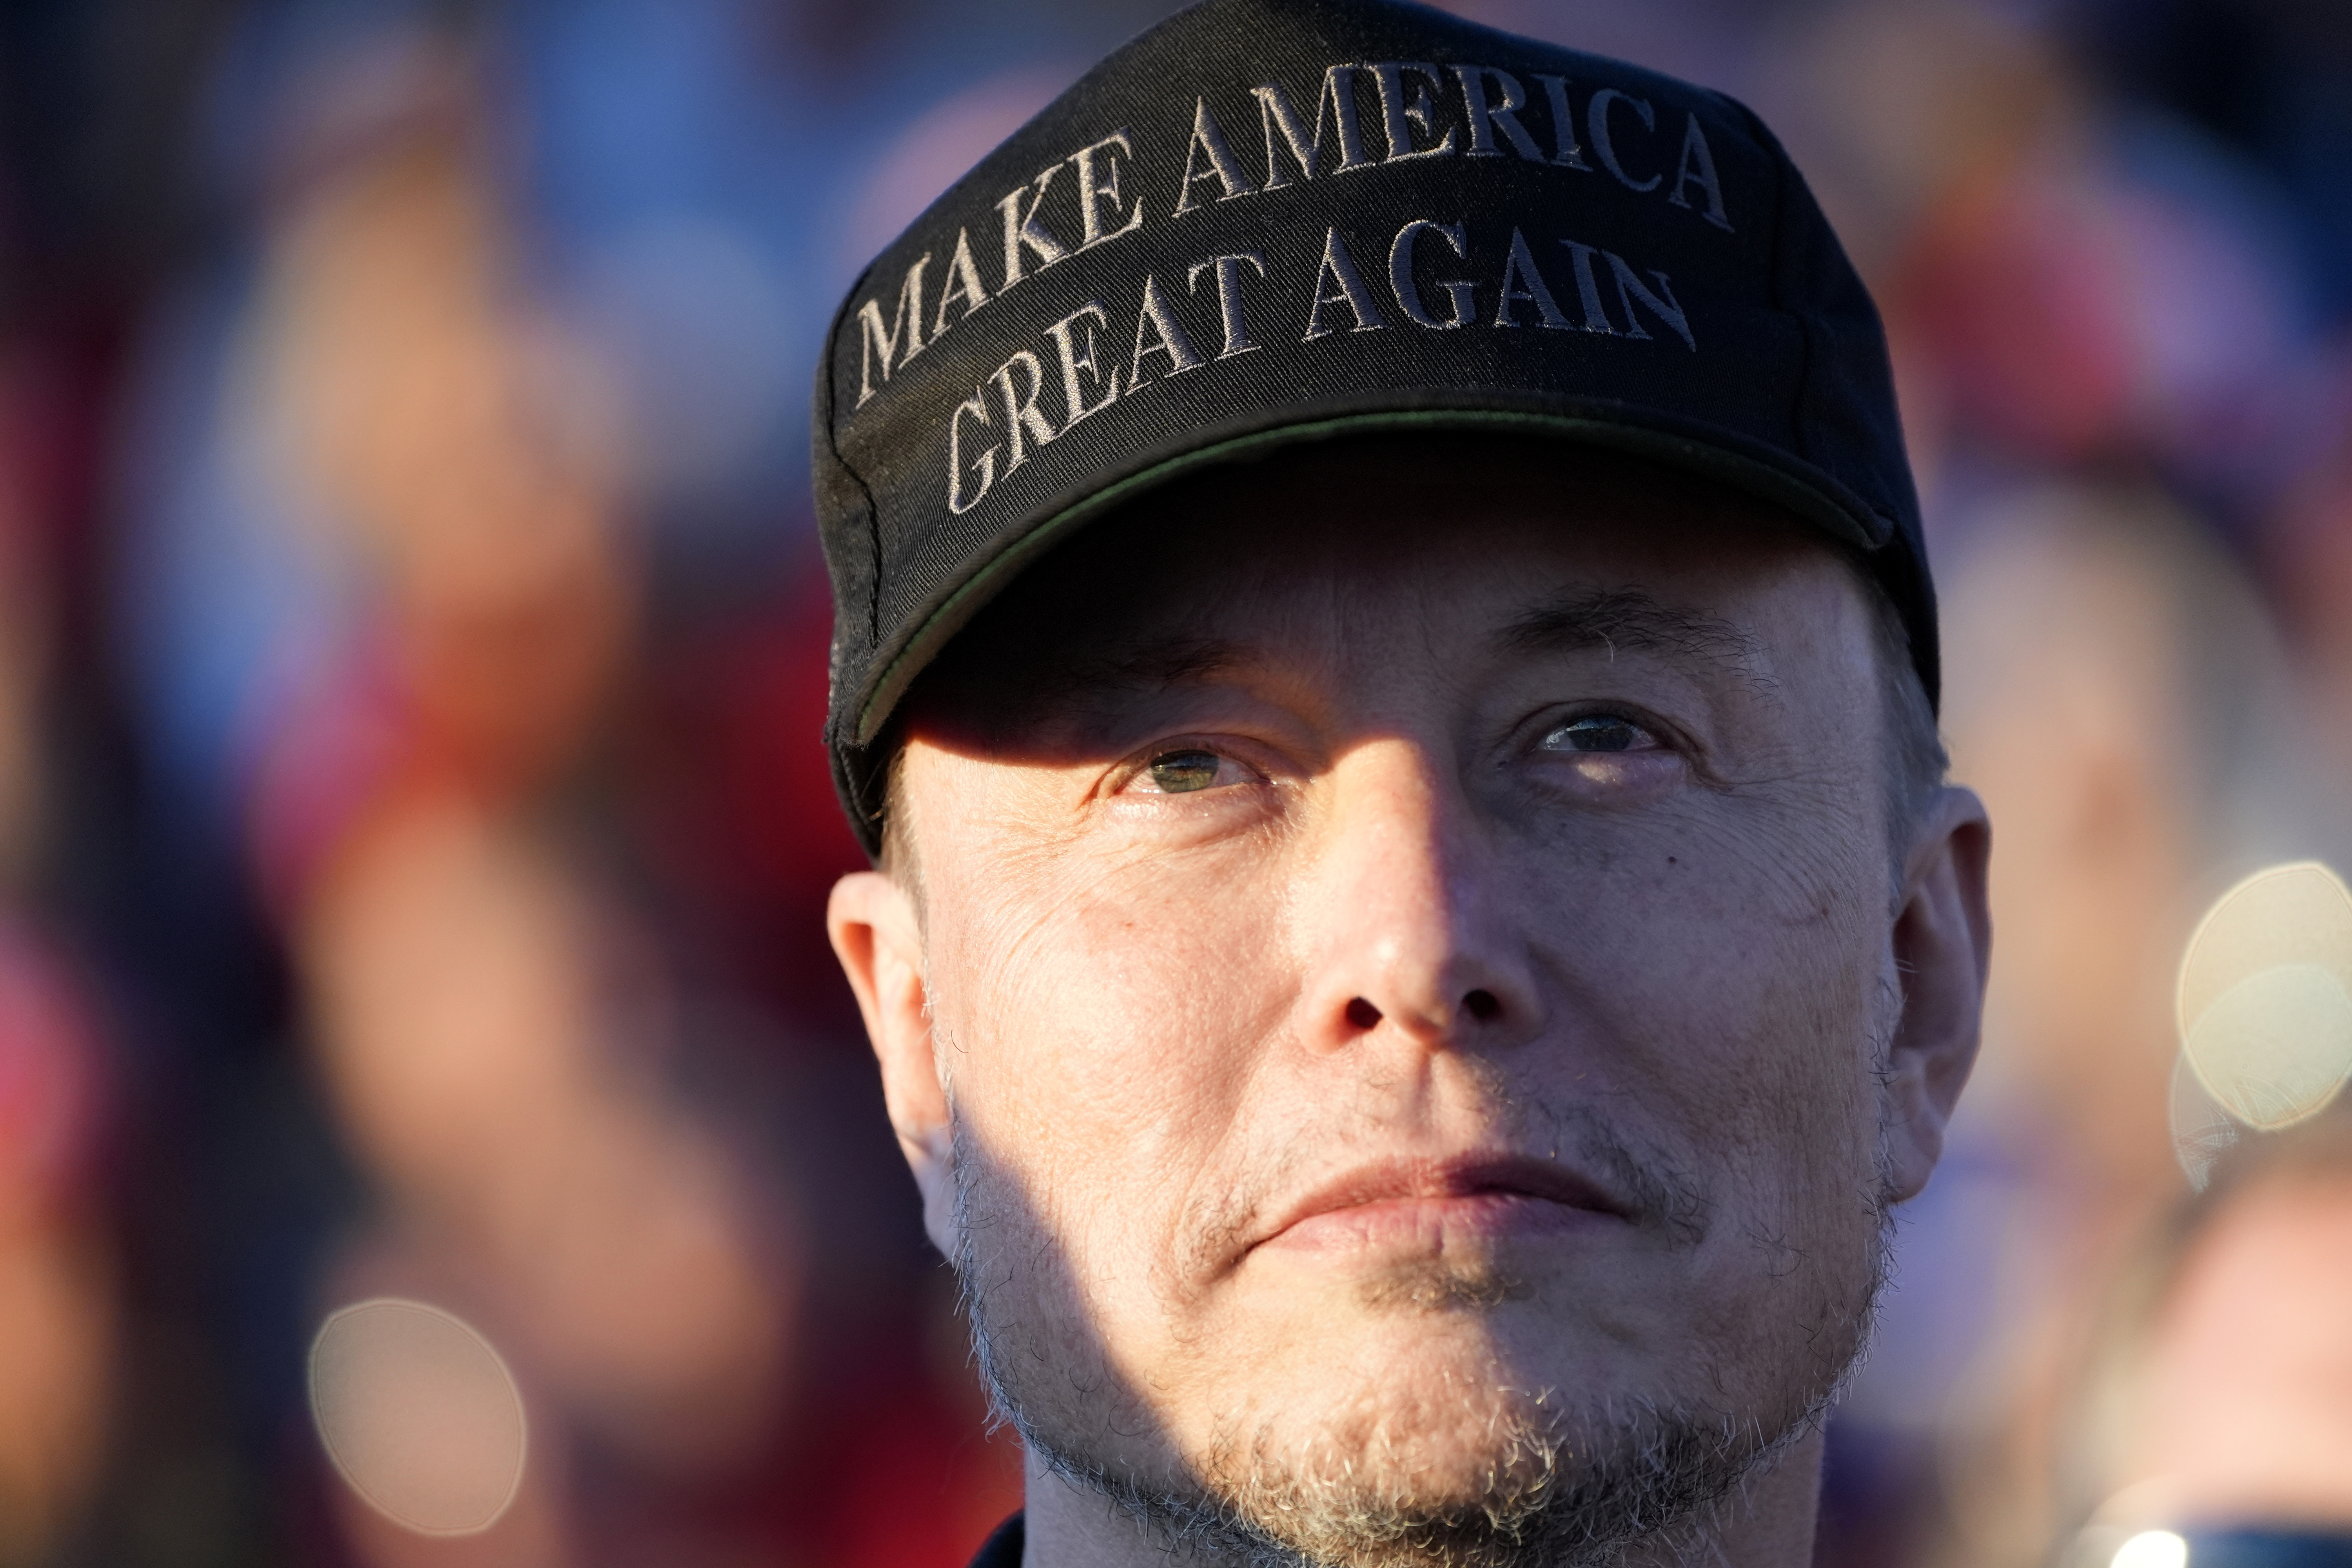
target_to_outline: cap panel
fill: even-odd
[[[1940,703],[1940,654],[1936,599],[1914,481],[1906,449],[1890,357],[1880,314],[1794,164],[1780,154],[1784,203],[1778,269],[1792,317],[1802,323],[1807,336],[1806,373],[1794,422],[1797,448],[1811,463],[1849,479],[1885,524],[1882,547],[1866,557],[1870,570],[1895,605],[1908,635],[1912,658],[1932,709]],[[1753,121],[1757,137],[1778,150],[1779,144],[1760,121]]]

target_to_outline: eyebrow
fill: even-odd
[[[1058,650],[1033,664],[1017,684],[1020,696],[1000,689],[1003,716],[1016,722],[1043,718],[1067,720],[1095,710],[1121,698],[1162,691],[1263,665],[1262,652],[1233,640],[1179,636],[1137,639],[1084,650]]]
[[[1262,662],[1256,651],[1228,639],[1177,636],[1133,643],[1088,656],[1059,661],[1049,674],[1072,689],[1124,691],[1161,689],[1203,679]]]
[[[1261,657],[1247,646],[1228,640],[1180,635],[1116,642],[1108,647],[1060,650],[1032,668],[1030,685],[1063,702],[1155,691],[1202,680],[1262,662]]]
[[[1771,692],[1776,683],[1758,671],[1754,660],[1759,646],[1753,636],[1727,620],[1664,604],[1640,590],[1622,589],[1581,592],[1548,600],[1521,615],[1500,631],[1496,641],[1507,651],[1528,654],[1607,649],[1612,658],[1621,649],[1633,649],[1661,657],[1672,662],[1725,672],[1759,691]]]
[[[1768,696],[1777,685],[1755,668],[1756,638],[1729,621],[1668,605],[1638,589],[1580,591],[1544,601],[1510,621],[1492,640],[1504,652],[1533,654],[1630,649],[1658,656],[1676,664],[1721,672]],[[999,722],[1076,719],[1125,697],[1161,692],[1265,667],[1265,650],[1247,642],[1178,634],[1119,641],[1106,648],[1059,649],[1037,660],[1011,689],[998,686]]]

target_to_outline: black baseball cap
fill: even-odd
[[[982,161],[871,265],[836,313],[815,384],[816,510],[836,604],[827,735],[841,795],[868,850],[877,849],[888,720],[912,680],[982,605],[1042,552],[1138,494],[1201,468],[1320,438],[1381,431],[1503,431],[1611,448],[1738,488],[1808,520],[1859,558],[1897,607],[1931,703],[1939,689],[1934,597],[1879,316],[1799,174],[1757,116],[1727,97],[1634,66],[1505,34],[1403,0],[1205,0],[1122,47]]]

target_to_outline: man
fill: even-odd
[[[1384,0],[1210,0],[1122,49],[982,163],[876,263],[840,311],[817,389],[818,494],[837,607],[830,740],[844,798],[880,868],[843,879],[830,914],[934,1239],[960,1269],[983,1374],[1027,1451],[1027,1504],[982,1561],[1047,1568],[1160,1562],[1399,1564],[1807,1562],[1825,1407],[1864,1339],[1889,1207],[1924,1184],[1974,1051],[1987,946],[1984,815],[1940,777],[1933,604],[1876,317],[1793,170],[1751,115],[1704,90]]]

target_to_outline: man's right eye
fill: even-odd
[[[1190,748],[1166,752],[1153,758],[1143,772],[1142,780],[1152,792],[1173,795],[1198,792],[1232,780],[1221,776],[1228,771],[1238,773],[1238,768],[1213,752]]]

